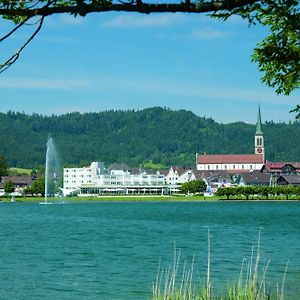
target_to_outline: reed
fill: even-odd
[[[152,300],[274,300],[284,300],[284,289],[288,263],[285,268],[281,284],[277,284],[275,288],[271,288],[267,280],[267,273],[269,265],[269,260],[263,268],[260,268],[260,230],[259,233],[257,247],[252,246],[251,256],[248,264],[245,264],[246,259],[243,260],[239,274],[236,281],[225,288],[223,292],[216,294],[212,283],[210,269],[210,243],[211,237],[208,229],[208,244],[207,267],[207,271],[205,283],[195,283],[193,279],[194,267],[194,256],[189,269],[186,262],[183,263],[182,271],[179,275],[180,257],[180,250],[177,250],[174,244],[174,254],[173,265],[165,269],[161,268],[160,263],[159,264],[155,283],[153,283],[152,296]]]

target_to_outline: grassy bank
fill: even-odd
[[[137,201],[135,202],[150,201],[157,201],[161,202],[166,201],[164,202],[173,201],[183,201],[181,202],[190,201],[192,202],[195,201],[217,200],[219,197],[206,197],[198,195],[190,196],[171,196],[163,195],[165,196],[157,195],[150,196],[150,195],[145,196],[139,195],[135,195],[127,196],[129,195],[120,196],[104,195],[106,196],[90,197],[78,197],[56,198],[48,198],[48,202],[58,202],[63,201],[68,202],[109,202],[130,202]],[[45,198],[39,197],[15,197],[15,202],[43,202]],[[11,197],[0,197],[0,201],[5,202],[11,202]]]
[[[191,195],[187,196],[183,195],[174,195],[170,196],[164,195],[165,196],[157,195],[150,196],[134,195],[129,196],[127,195],[122,196],[110,195],[94,197],[78,197],[56,198],[48,198],[48,202],[61,202],[61,201],[74,203],[75,202],[172,202],[176,201],[181,202],[190,202],[213,201],[277,201],[300,201],[299,196],[295,196],[291,197],[287,200],[285,196],[269,196],[267,200],[265,197],[254,196],[247,198],[243,196],[238,196],[232,197],[228,200],[226,197],[214,196],[210,197],[198,195]],[[41,197],[15,197],[15,202],[43,202],[45,198]],[[0,197],[0,202],[11,202],[11,197],[7,196]]]

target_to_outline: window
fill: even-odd
[[[244,169],[244,165],[242,165],[242,169]]]
[[[252,169],[252,165],[250,165],[250,169]]]
[[[224,166],[225,170],[227,170],[227,165]]]
[[[207,169],[210,170],[210,166],[208,164]]]
[[[233,169],[235,169],[235,165],[233,165]]]
[[[218,165],[216,165],[216,170],[218,170]]]

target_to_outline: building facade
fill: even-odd
[[[196,154],[196,166],[197,170],[208,171],[217,171],[222,170],[239,173],[242,172],[247,172],[259,170],[263,167],[265,159],[264,136],[263,137],[261,118],[260,108],[259,107],[257,117],[256,130],[254,140],[254,154],[240,154],[218,155],[200,155]]]
[[[103,162],[92,162],[89,167],[77,168],[64,168],[63,177],[64,179],[63,192],[65,196],[72,195],[79,195],[90,196],[102,194],[164,194],[168,192],[165,185],[165,176],[160,174],[150,174],[142,170],[135,170],[134,172],[128,168],[124,169],[123,164],[121,169],[117,167],[106,170]]]

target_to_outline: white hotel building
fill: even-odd
[[[165,176],[160,174],[148,174],[142,170],[130,170],[129,167],[124,164],[118,165],[114,165],[108,170],[106,170],[103,162],[92,162],[89,167],[77,168],[64,168],[63,177],[64,185],[63,192],[65,196],[73,195],[90,196],[102,194],[160,194],[164,194],[168,193],[168,189],[165,184]]]

